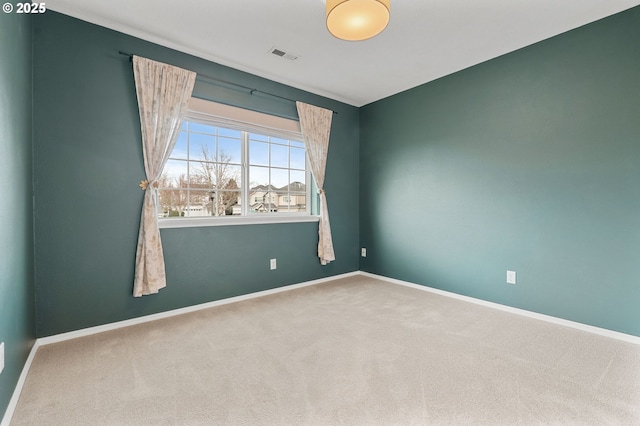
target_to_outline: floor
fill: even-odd
[[[11,426],[31,425],[401,425],[640,425],[640,346],[617,340],[366,277],[356,276],[81,338],[39,347],[12,420]]]

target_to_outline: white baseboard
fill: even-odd
[[[360,275],[382,280],[391,283],[405,286],[476,304],[500,310],[519,315],[544,321],[588,332],[638,345],[640,345],[640,337],[610,330],[572,321],[513,307],[483,300],[421,285],[391,278],[366,272],[359,271]]]
[[[130,326],[193,312],[213,307],[252,299],[309,286],[344,278],[359,275],[359,271],[352,272],[319,279],[248,294],[214,301],[149,315],[102,325],[59,334],[37,339],[40,345],[45,345],[86,336]]]
[[[0,421],[0,426],[9,426],[18,403],[19,398],[27,376],[38,348],[40,346],[38,340],[36,340],[30,351],[15,388],[1,422]]]
[[[640,345],[640,337],[551,316],[458,294],[422,285],[361,271],[352,272],[286,286],[229,298],[135,318],[59,334],[37,339],[34,348],[44,345],[55,343],[148,322],[223,305],[256,298],[340,279],[360,275],[441,295],[492,308],[584,331],[627,342]],[[36,350],[32,349],[31,359]]]
[[[614,331],[554,317],[479,299],[383,276],[361,271],[357,271],[348,273],[281,287],[187,307],[131,319],[55,335],[37,339],[34,344],[27,359],[0,426],[9,426],[27,376],[37,350],[41,346],[86,336],[179,315],[213,307],[261,297],[269,295],[359,275],[381,280],[387,282],[437,294],[504,311],[564,326],[635,344],[640,345],[640,337]]]

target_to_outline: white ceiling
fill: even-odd
[[[336,39],[325,28],[325,0],[47,0],[47,8],[263,77],[356,106],[361,106],[460,70],[640,4],[640,0],[391,0],[391,20],[385,31],[376,37],[362,42],[349,42]],[[300,56],[296,61],[290,61],[268,53],[274,47]]]

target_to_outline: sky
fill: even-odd
[[[229,171],[236,174],[238,186],[241,185],[242,142],[240,131],[192,122],[185,121],[173,151],[165,167],[165,173],[172,177],[177,177],[183,174],[187,175],[188,165],[187,159],[194,161],[211,160],[215,158],[216,152],[229,158]],[[294,182],[306,183],[304,142],[293,141],[249,133],[249,180],[251,188],[257,185],[272,185],[278,189]],[[197,167],[197,163],[191,163],[190,167]]]

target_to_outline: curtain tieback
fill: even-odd
[[[156,181],[149,182],[148,180],[142,180],[139,185],[139,186],[144,192],[147,188],[151,187],[152,188],[158,188],[158,182]]]
[[[323,188],[319,188],[321,189],[318,189],[318,194],[326,194],[325,190]]]

